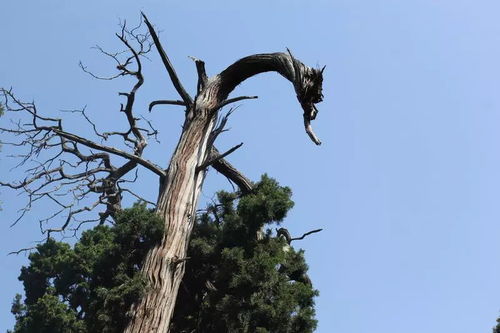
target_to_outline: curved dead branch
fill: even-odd
[[[265,72],[274,71],[280,74],[293,84],[297,97],[303,110],[304,123],[306,132],[315,144],[319,145],[322,143],[313,132],[310,122],[316,118],[318,111],[315,104],[320,103],[323,99],[322,87],[323,77],[323,69],[315,69],[305,65],[294,57],[289,50],[288,54],[282,53],[256,54],[240,59],[220,73],[214,83],[220,101],[225,101],[230,92],[238,85],[249,77]]]
[[[151,112],[153,107],[157,105],[172,105],[187,106],[185,102],[177,100],[158,100],[150,103],[149,107],[149,111]]]

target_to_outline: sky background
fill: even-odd
[[[86,107],[101,129],[121,128],[118,91],[130,88],[130,81],[94,81],[77,67],[80,60],[98,73],[113,73],[114,65],[90,48],[96,43],[111,50],[121,47],[114,36],[121,18],[135,25],[142,9],[161,32],[160,37],[186,88],[193,93],[196,86],[196,68],[187,55],[205,60],[209,75],[215,75],[238,58],[255,53],[282,51],[288,46],[296,57],[312,67],[325,65],[324,102],[318,105],[320,112],[313,126],[324,144],[317,148],[304,133],[301,110],[291,84],[274,73],[260,75],[243,83],[233,94],[258,95],[260,99],[242,102],[229,121],[230,130],[218,140],[219,151],[244,141],[244,146],[227,159],[255,181],[265,172],[293,190],[296,205],[284,224],[294,236],[318,227],[325,230],[293,245],[304,247],[314,285],[320,292],[317,302],[318,332],[325,333],[465,333],[490,332],[500,311],[500,71],[500,2],[492,0],[451,0],[239,1],[47,1],[1,0],[0,29],[0,86],[13,87],[20,98],[35,100],[41,113],[56,116],[59,110]],[[37,221],[49,206],[41,205],[15,227],[9,226],[26,199],[2,188],[0,194],[3,210],[0,214],[0,331],[12,328],[14,320],[9,311],[13,296],[23,288],[17,279],[20,267],[28,262],[25,255],[7,256],[8,252],[29,246],[41,238]],[[162,107],[147,115],[161,132],[161,144],[149,146],[146,156],[165,167],[178,137],[183,116],[181,109]],[[155,52],[145,64],[146,83],[138,94],[137,111],[145,110],[152,99],[178,99]],[[24,178],[23,170],[12,168],[15,161],[5,156],[16,152],[5,145],[0,156],[0,174],[3,181]],[[211,170],[200,201],[210,200],[217,189],[230,189],[225,178]],[[139,191],[154,202],[157,191],[157,178],[142,170]],[[70,117],[65,124],[76,132],[89,133],[89,127]],[[0,127],[10,124],[8,116],[0,118]]]

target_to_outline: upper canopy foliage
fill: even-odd
[[[189,247],[186,273],[180,290],[172,327],[172,332],[312,332],[316,326],[313,297],[317,295],[306,275],[307,270],[302,251],[295,251],[284,239],[273,236],[270,230],[263,232],[265,226],[274,222],[280,223],[293,205],[290,188],[280,186],[272,179],[264,175],[252,193],[241,198],[234,193],[222,192],[218,194],[218,202],[208,206],[198,218]],[[126,324],[130,305],[141,296],[146,287],[139,271],[147,251],[162,235],[162,222],[142,204],[136,204],[133,208],[122,211],[112,226],[100,225],[83,233],[81,238],[72,249],[68,244],[52,240],[40,245],[30,256],[30,266],[22,268],[20,279],[24,284],[26,298],[22,301],[19,295],[15,298],[12,311],[16,317],[15,333],[74,332],[121,332]]]

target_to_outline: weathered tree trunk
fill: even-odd
[[[304,120],[306,131],[316,144],[320,143],[310,128],[310,120],[315,118],[317,110],[313,104],[321,101],[322,71],[310,68],[298,61],[289,54],[283,53],[264,54],[249,56],[238,61],[219,74],[209,79],[205,75],[204,65],[202,61],[196,60],[199,78],[197,94],[193,102],[182,87],[152,27],[146,19],[150,31],[164,63],[177,90],[183,99],[187,109],[185,121],[180,139],[169,165],[166,177],[162,181],[156,212],[165,219],[165,234],[161,242],[149,252],[142,270],[149,283],[147,294],[131,309],[132,318],[126,330],[129,333],[168,332],[180,284],[183,277],[188,244],[195,219],[197,203],[205,176],[206,167],[211,165],[237,183],[243,192],[249,191],[248,180],[241,175],[221,159],[216,157],[217,152],[212,145],[219,131],[214,128],[218,115],[218,110],[231,102],[245,98],[226,99],[230,92],[239,84],[246,79],[261,72],[276,71],[293,83],[300,103],[304,111]]]
[[[164,218],[166,231],[161,243],[152,250],[148,255],[143,268],[150,284],[148,293],[135,310],[134,317],[126,332],[167,332],[174,307],[178,289],[184,273],[184,262],[188,243],[195,217],[195,209],[205,174],[205,170],[197,170],[197,166],[201,164],[205,157],[207,140],[214,122],[207,116],[200,116],[191,122],[183,134],[171,161],[167,176],[158,200],[157,212]]]

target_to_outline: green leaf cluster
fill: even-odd
[[[497,325],[493,328],[493,333],[500,333],[500,318],[497,318],[496,323],[497,321]]]
[[[305,333],[314,331],[316,324],[313,299],[319,293],[312,286],[306,274],[308,268],[304,260],[303,251],[297,251],[288,245],[284,239],[274,237],[269,227],[272,222],[280,224],[293,204],[289,187],[280,187],[276,181],[264,175],[252,193],[240,199],[233,193],[222,192],[218,193],[218,203],[209,206],[207,210],[197,221],[189,247],[186,273],[180,289],[173,322],[175,332],[281,332]]]
[[[218,192],[218,201],[208,206],[197,218],[188,250],[185,275],[179,291],[171,332],[249,332],[306,333],[315,330],[314,298],[318,293],[313,288],[308,277],[303,251],[295,251],[284,239],[275,237],[270,229],[272,223],[280,224],[293,206],[290,188],[280,186],[272,179],[264,175],[252,193],[240,198],[237,193]],[[29,255],[30,265],[22,268],[19,279],[24,283],[25,299],[17,294],[11,310],[17,319],[13,333],[73,333],[122,332],[129,319],[128,311],[132,303],[140,298],[148,287],[140,274],[141,265],[148,251],[163,236],[163,222],[141,203],[120,213],[112,226],[101,225],[82,233],[80,240],[73,246],[50,239]]]
[[[68,244],[50,239],[37,247],[36,251],[29,255],[30,265],[22,268],[19,279],[23,282],[26,297],[23,304],[19,295],[14,300],[12,311],[16,318],[15,333],[94,332],[121,332],[128,320],[127,311],[131,304],[141,296],[145,289],[145,281],[141,278],[139,271],[144,257],[153,244],[161,239],[163,231],[163,222],[142,204],[137,204],[132,208],[119,213],[113,226],[100,225],[83,233],[81,238],[72,249]]]

